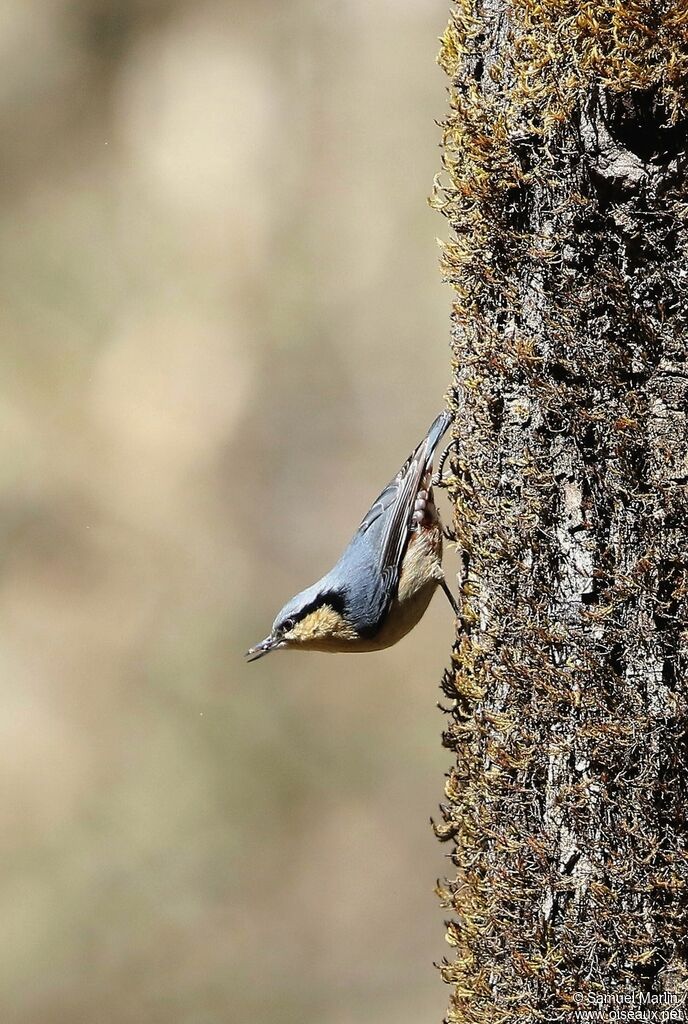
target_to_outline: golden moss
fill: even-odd
[[[584,2],[557,0],[509,0],[513,28],[507,51],[489,65],[490,91],[466,73],[478,56],[481,3],[477,0],[461,0],[443,37],[438,61],[451,77],[450,114],[443,126],[443,164],[448,184],[437,178],[431,202],[450,219],[458,235],[444,246],[442,268],[463,301],[473,311],[472,299],[483,278],[490,280],[489,247],[489,204],[502,204],[506,193],[528,183],[557,187],[556,159],[548,159],[547,142],[569,119],[593,85],[618,93],[659,89],[667,104],[667,123],[676,123],[688,113],[688,102],[685,84],[688,73],[688,7],[677,1],[662,12],[657,0],[590,0]],[[521,150],[539,139],[538,160],[530,167]],[[549,240],[542,235],[529,240],[546,254]]]

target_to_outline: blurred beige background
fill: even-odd
[[[449,378],[449,291],[440,283],[435,242],[444,224],[425,204],[436,169],[446,84],[433,59],[447,15],[447,0],[200,0],[4,0],[0,7],[2,430],[2,736],[0,766],[3,847],[0,1016],[2,1024],[348,1024],[440,1021],[447,998],[432,962],[444,954],[442,915],[431,890],[445,863],[427,822],[440,799],[448,756],[440,747],[439,681],[452,637],[452,616],[440,594],[420,627],[389,653],[356,657],[277,655],[246,667],[242,651],[265,634],[281,603],[331,566],[368,505],[439,410]]]

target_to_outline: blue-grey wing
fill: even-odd
[[[400,571],[411,530],[415,501],[424,476],[431,465],[435,448],[451,422],[451,416],[444,412],[434,422],[425,438],[411,454],[399,471],[383,490],[364,517],[347,551],[339,563],[359,579],[366,578],[366,587],[349,586],[349,592],[357,603],[355,613],[360,627],[374,634],[381,623],[396,592]]]

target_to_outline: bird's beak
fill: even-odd
[[[275,637],[271,634],[262,641],[249,649],[246,653],[247,662],[253,661],[260,658],[274,650],[285,646],[284,642]]]

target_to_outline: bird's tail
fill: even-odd
[[[425,441],[425,453],[426,465],[431,461],[435,450],[439,442],[446,432],[450,425],[453,419],[452,414],[444,410],[433,422],[428,431]]]

